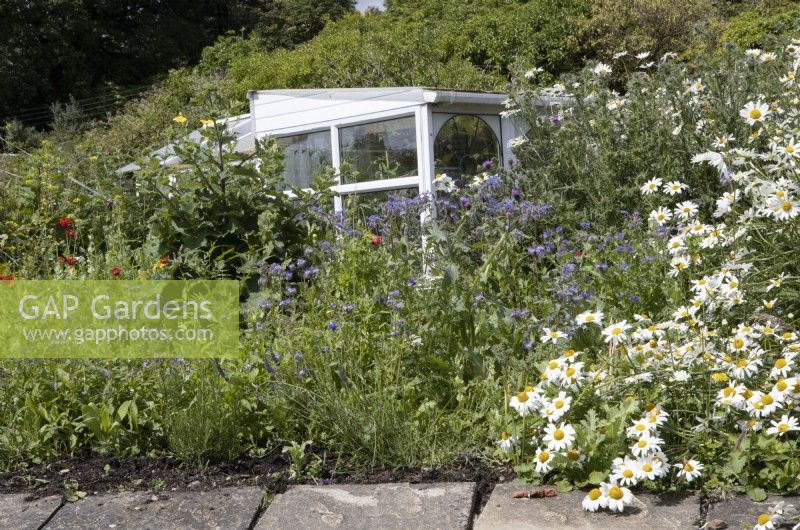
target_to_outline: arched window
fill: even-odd
[[[499,158],[500,154],[498,140],[492,128],[479,116],[467,115],[455,115],[448,119],[439,130],[434,143],[435,169],[436,174],[445,173],[452,178],[463,182],[466,177],[480,173],[483,169],[482,165],[485,161]]]

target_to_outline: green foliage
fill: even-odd
[[[197,134],[197,138],[181,137],[174,146],[174,152],[182,161],[177,167],[164,168],[156,161],[151,161],[150,169],[138,177],[155,204],[148,237],[149,244],[157,248],[160,255],[174,255],[181,251],[191,254],[198,254],[224,276],[247,280],[256,259],[283,259],[301,246],[311,227],[310,222],[304,222],[303,213],[311,203],[306,200],[294,200],[284,193],[282,178],[282,154],[274,140],[256,142],[254,152],[242,153],[236,150],[236,138],[224,121],[210,118]],[[208,274],[209,270],[178,270],[181,276],[196,277]]]
[[[730,42],[742,48],[754,48],[768,45],[774,39],[786,36],[796,36],[800,28],[800,5],[794,2],[780,2],[766,2],[755,8],[744,11],[731,18],[719,38],[720,42],[724,44]]]
[[[182,461],[202,466],[211,463],[232,461],[243,452],[241,418],[237,411],[234,390],[223,384],[219,375],[201,369],[191,374],[181,374],[173,372],[165,381],[165,398],[173,405],[171,413],[166,418],[165,426],[168,448]]]

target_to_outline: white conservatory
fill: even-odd
[[[253,91],[248,93],[250,114],[227,119],[238,138],[237,151],[253,150],[254,138],[274,137],[285,150],[285,180],[295,188],[309,188],[314,173],[326,166],[331,166],[337,170],[339,182],[334,186],[336,209],[342,210],[343,198],[355,194],[373,194],[404,189],[411,194],[432,192],[435,175],[445,173],[457,181],[483,171],[483,163],[488,161],[508,169],[514,159],[508,142],[526,131],[529,127],[519,119],[504,113],[507,95],[498,93],[472,92],[416,87],[389,87],[385,88],[299,89]],[[169,145],[151,154],[167,167],[180,163]],[[542,107],[559,106],[569,102],[554,99],[541,102]],[[117,171],[123,173],[139,170],[134,163]],[[346,165],[350,170],[339,172]]]

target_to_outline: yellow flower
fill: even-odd
[[[200,120],[200,123],[205,127],[210,127],[214,125],[215,124],[214,120],[210,119],[203,119],[205,120]]]
[[[186,117],[181,113],[180,113],[172,119],[174,122],[180,124],[184,124],[188,121]]]
[[[719,382],[724,382],[728,380],[728,376],[724,373],[718,372],[711,374],[711,377],[714,381]]]
[[[88,158],[92,161],[96,161],[98,159],[97,155],[92,155]]]

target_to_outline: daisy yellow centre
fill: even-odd
[[[683,470],[686,472],[690,472],[694,471],[694,466],[693,466],[689,463],[685,463],[683,467]]]
[[[744,340],[740,338],[736,338],[733,342],[733,347],[736,349],[740,349],[744,347]]]
[[[787,383],[784,379],[780,379],[780,380],[776,382],[775,387],[778,391],[783,392],[788,388],[788,384]]]
[[[758,520],[757,520],[759,525],[765,525],[771,520],[771,516],[769,514],[763,513],[759,515]]]
[[[556,429],[553,433],[553,439],[559,441],[563,439],[565,435],[565,433],[560,429]]]
[[[749,117],[754,120],[758,120],[762,117],[762,113],[760,109],[756,108],[754,108],[749,111]]]
[[[523,403],[527,401],[528,399],[528,393],[524,391],[522,391],[518,393],[517,398],[519,402]]]
[[[549,335],[550,335],[551,338],[558,338],[559,336],[559,332],[557,331],[551,331]]]
[[[587,315],[585,319],[586,322],[594,322],[595,320],[595,319],[594,315],[590,315],[592,314],[588,315]]]
[[[568,451],[567,456],[567,458],[571,461],[576,461],[579,459],[580,455],[575,449]]]
[[[655,404],[651,403],[647,403],[644,408],[645,410],[645,411],[649,412],[653,410],[655,408]]]
[[[766,394],[762,396],[761,401],[764,405],[769,405],[773,404],[774,401],[771,395],[767,394]]]
[[[501,435],[501,440],[503,440],[504,441],[509,439],[509,436],[507,432],[502,432]]]
[[[646,428],[646,426],[642,424],[636,424],[635,426],[635,430],[639,432],[641,432],[645,430]]]
[[[565,373],[567,377],[572,377],[576,372],[575,368],[573,367],[569,367],[566,371]]]
[[[628,469],[627,468],[624,472],[623,470],[623,476],[626,478],[633,478],[634,474],[634,472]]]
[[[539,454],[538,458],[539,462],[544,463],[545,463],[549,460],[550,456],[548,452],[547,451],[543,451]]]
[[[652,472],[653,469],[651,464],[647,463],[646,463],[642,465],[642,471],[646,472],[647,473]]]
[[[737,361],[736,366],[739,368],[744,368],[748,365],[748,361],[745,359],[741,359]]]
[[[792,210],[792,206],[791,202],[787,201],[783,201],[781,205],[781,209],[785,212],[789,212]]]
[[[794,146],[790,145],[788,145],[785,147],[785,151],[790,154],[794,153],[795,149]]]
[[[789,429],[789,425],[786,423],[780,423],[777,428],[780,433],[786,433]]]
[[[615,485],[610,488],[609,487],[608,496],[613,499],[618,500],[619,500],[623,498],[623,492],[621,488]]]
[[[647,447],[648,443],[646,440],[639,440],[636,445],[640,448],[644,448]]]
[[[735,389],[734,388],[729,386],[730,387],[726,387],[723,391],[723,395],[728,398],[732,397],[735,393]]]
[[[554,407],[557,409],[561,409],[565,404],[565,402],[563,400],[559,399],[554,402]]]
[[[746,389],[743,394],[743,397],[746,399],[750,399],[748,398],[752,397],[753,393],[751,390],[747,389]]]
[[[616,327],[611,330],[612,335],[617,336],[621,334],[622,333],[622,329],[618,327]]]
[[[592,501],[598,500],[601,495],[601,491],[597,488],[593,488],[593,489],[589,491],[588,496]]]
[[[556,369],[558,367],[558,363],[557,362],[553,360],[548,363],[548,368],[552,370]]]

